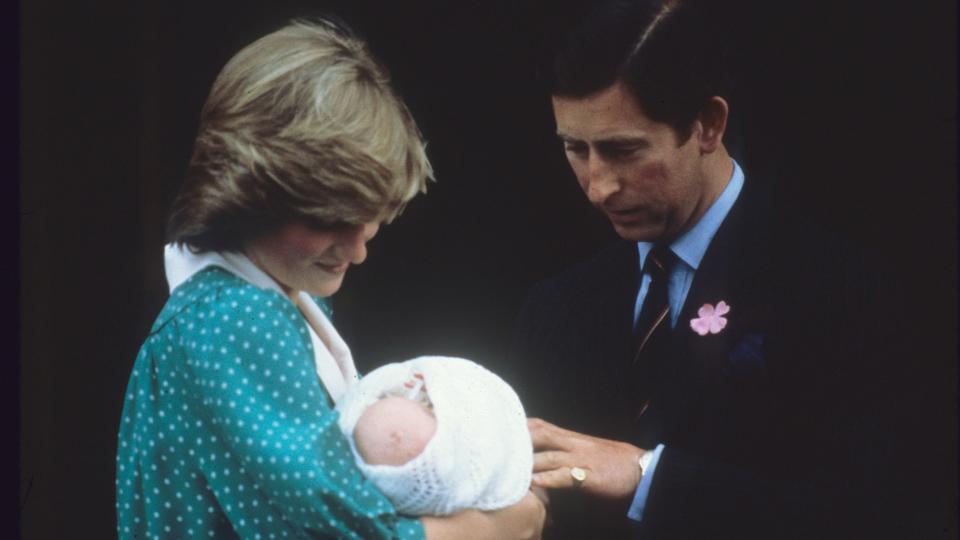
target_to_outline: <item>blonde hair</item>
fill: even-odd
[[[391,88],[388,73],[373,57],[364,43],[344,25],[329,20],[297,21],[252,43],[233,57],[220,72],[204,105],[186,181],[175,202],[168,224],[168,240],[189,245],[196,250],[239,250],[252,236],[290,220],[302,220],[319,227],[391,221],[417,193],[426,191],[426,182],[433,177],[421,135],[407,108]]]

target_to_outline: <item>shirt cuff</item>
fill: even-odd
[[[648,495],[655,471],[661,454],[665,447],[663,444],[658,444],[652,452],[652,456],[648,468],[644,471],[627,514],[627,517],[635,521],[642,521],[644,511]]]

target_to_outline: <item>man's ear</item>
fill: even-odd
[[[705,154],[714,152],[721,144],[726,127],[729,114],[729,107],[726,101],[720,96],[713,96],[705,105],[698,114],[697,121],[700,125],[701,129],[696,133],[701,152]]]

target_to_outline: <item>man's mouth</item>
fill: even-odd
[[[606,210],[605,212],[608,217],[613,223],[623,225],[631,224],[637,222],[642,217],[641,208],[626,208],[628,209]]]

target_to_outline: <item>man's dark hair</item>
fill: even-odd
[[[551,46],[546,65],[541,65],[541,73],[552,95],[579,98],[604,89],[619,81],[625,83],[649,119],[667,124],[675,130],[681,143],[689,138],[694,120],[710,98],[717,95],[729,99],[729,85],[726,79],[724,40],[722,34],[724,24],[711,11],[710,0],[620,0],[603,2],[574,24]]]

